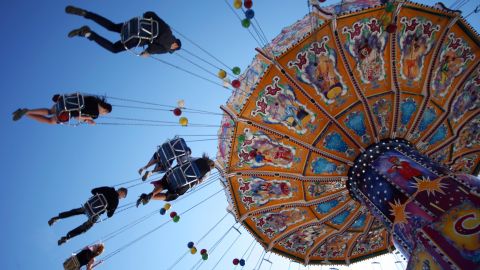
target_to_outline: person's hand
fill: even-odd
[[[146,51],[143,51],[140,55],[141,57],[148,58],[150,55],[151,54]]]
[[[96,125],[96,122],[90,119],[87,119],[84,121],[91,125]]]

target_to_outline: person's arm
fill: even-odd
[[[92,258],[88,263],[86,267],[86,270],[92,270],[93,268],[94,262],[94,258]]]
[[[163,54],[169,52],[169,50],[163,46],[159,44],[155,43],[155,40],[153,43],[149,43],[147,49],[145,49],[145,51],[141,53],[141,56],[147,57],[151,55],[152,54]]]
[[[85,122],[91,125],[95,125],[96,124],[92,117],[88,116],[80,116],[76,118],[81,122]]]

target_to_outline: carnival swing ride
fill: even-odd
[[[462,17],[461,12],[446,8],[442,3],[432,7],[407,1],[349,0],[323,8],[318,1],[309,1],[309,15],[290,25],[269,43],[255,19],[251,1],[235,0],[229,7],[238,17],[241,23],[260,44],[252,63],[242,74],[239,68],[219,69],[220,85],[233,88],[232,96],[221,109],[223,116],[218,134],[217,171],[208,179],[219,178],[224,187],[232,214],[264,249],[262,263],[267,252],[273,252],[305,265],[346,265],[389,252],[401,253],[408,261],[407,269],[476,269],[480,263],[480,181],[477,177],[480,166],[480,36],[466,21],[466,17],[478,12],[479,8]],[[172,265],[171,269],[188,253],[196,254],[198,242],[187,242],[189,250]],[[136,221],[107,236],[105,241],[136,225]],[[198,251],[206,261],[217,245]],[[232,264],[245,267],[246,257],[235,257]],[[182,214],[171,212],[170,217],[177,223]],[[122,247],[103,257],[104,261],[121,251]],[[179,117],[184,106],[180,104],[173,112]],[[167,204],[159,211],[163,216],[172,205]],[[189,125],[187,118],[180,118],[180,125]],[[234,80],[227,79],[227,73],[233,73]],[[212,181],[207,179],[198,189]],[[179,155],[172,155],[180,164]],[[174,140],[165,143],[172,147]],[[192,269],[201,267],[200,261]]]

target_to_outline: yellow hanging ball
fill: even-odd
[[[171,204],[170,203],[166,203],[163,208],[167,210],[169,210],[171,208]]]
[[[180,125],[183,126],[187,126],[188,124],[188,119],[185,117],[181,117],[179,120]]]
[[[192,247],[190,250],[191,255],[192,254],[196,254],[197,250],[197,248],[196,247]]]
[[[240,0],[235,0],[233,4],[233,5],[236,9],[240,9],[242,6],[242,1]]]
[[[217,72],[219,73],[217,74],[220,79],[224,79],[225,78],[227,74],[225,70],[221,69]]]

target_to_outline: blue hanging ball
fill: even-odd
[[[194,244],[193,242],[188,242],[187,246],[189,249],[193,248]]]
[[[244,259],[240,259],[239,263],[241,267],[242,266],[245,266],[245,260]]]
[[[245,17],[249,19],[255,18],[254,17],[255,13],[254,12],[252,9],[249,9],[245,11]]]
[[[161,208],[160,210],[160,214],[163,215],[166,213],[166,209],[165,208]]]

